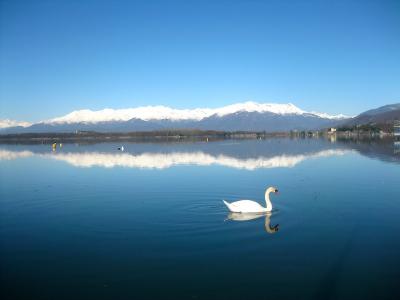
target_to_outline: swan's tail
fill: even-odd
[[[227,207],[230,211],[232,211],[230,205],[230,203],[229,203],[224,200],[223,201],[223,202]]]

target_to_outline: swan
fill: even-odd
[[[230,203],[229,203],[224,200],[223,201],[224,203],[228,208],[231,212],[242,213],[261,213],[268,212],[272,211],[272,204],[269,198],[269,194],[272,192],[274,193],[278,193],[278,189],[274,187],[268,187],[270,188],[266,189],[265,195],[266,207],[261,206],[260,204],[254,201],[248,200],[242,200]]]

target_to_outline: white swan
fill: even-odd
[[[270,187],[266,190],[265,195],[266,207],[261,206],[260,204],[254,201],[248,200],[242,200],[230,203],[229,203],[224,200],[223,201],[224,203],[228,208],[231,212],[242,213],[261,213],[268,212],[272,211],[272,204],[269,198],[269,194],[272,192],[274,193],[278,193],[278,189],[274,187]]]

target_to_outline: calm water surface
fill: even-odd
[[[2,299],[400,299],[400,148],[389,141],[341,142],[311,139],[306,140],[272,139],[263,141],[233,141],[157,144],[126,143],[124,153],[116,149],[119,145],[108,143],[89,145],[66,144],[54,151],[47,145],[0,145],[0,270]],[[278,186],[281,195],[271,195],[274,206],[273,215],[254,218],[229,215],[221,200],[255,199],[263,203],[264,189],[270,185]]]

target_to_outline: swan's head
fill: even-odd
[[[273,193],[277,194],[278,193],[278,189],[275,187],[269,187],[266,191],[266,193]]]

